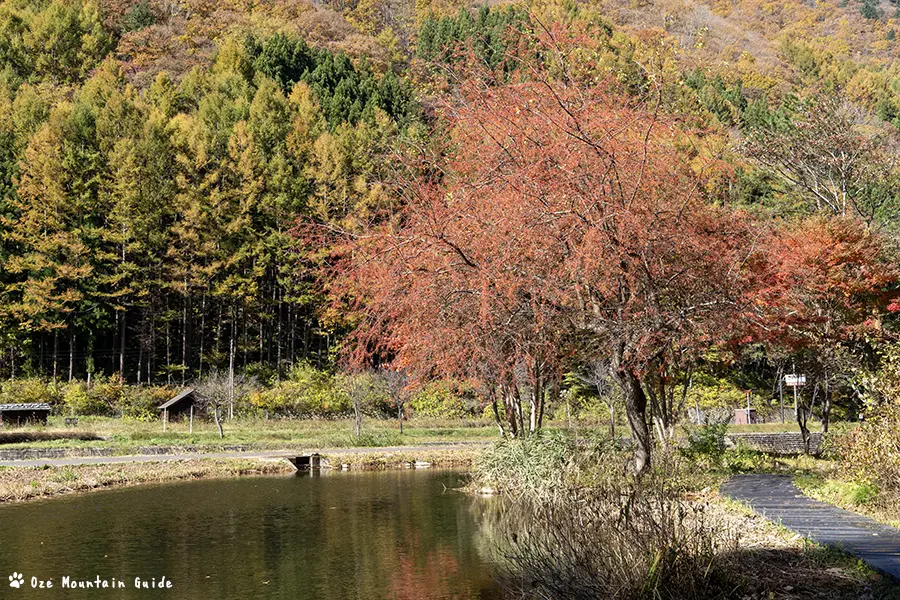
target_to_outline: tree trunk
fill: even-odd
[[[231,331],[229,343],[229,418],[230,420],[234,418],[234,392],[235,386],[234,382],[235,366],[235,359],[236,311],[233,304],[232,309],[232,314]]]
[[[619,384],[624,396],[626,415],[631,433],[634,450],[634,466],[636,474],[642,475],[651,467],[651,436],[647,420],[647,398],[639,379],[627,366],[622,364],[622,349],[618,347],[613,358],[613,375]]]
[[[501,418],[499,414],[498,404],[497,399],[497,391],[492,391],[490,396],[492,409],[496,424],[499,430],[501,437],[504,438],[506,437],[506,432],[504,429]]]
[[[224,433],[222,423],[221,424],[220,406],[217,404],[214,409],[214,417],[215,423],[219,431],[220,439],[224,439]]]
[[[71,382],[74,376],[74,352],[76,337],[74,330],[70,332],[69,357],[69,366],[68,381]]]
[[[55,384],[57,380],[58,372],[58,330],[54,329],[53,359],[53,383]]]
[[[355,422],[355,426],[354,430],[356,438],[359,438],[361,435],[361,430],[362,416],[360,404],[359,394],[355,392],[353,399],[353,403]]]
[[[125,379],[125,360],[126,338],[126,312],[124,311],[119,312],[121,320],[120,329],[120,340],[119,363],[119,377],[124,383]]]
[[[184,386],[186,381],[189,359],[189,351],[188,347],[189,333],[189,321],[188,317],[189,297],[189,289],[186,275],[184,278],[184,292],[182,322],[182,368],[181,385]]]
[[[609,426],[610,438],[611,440],[615,440],[615,405],[612,397],[609,397],[608,404],[610,415],[610,428]]]

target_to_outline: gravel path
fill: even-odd
[[[880,523],[872,519],[807,497],[794,485],[790,475],[736,475],[722,485],[721,494],[745,503],[755,511],[768,519],[818,543],[840,548],[862,560],[876,570],[891,577],[900,583],[900,530]]]

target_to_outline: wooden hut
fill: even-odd
[[[734,414],[733,424],[738,425],[744,425],[755,424],[759,423],[756,409],[750,408],[751,409],[742,408],[740,409],[735,409]]]
[[[0,425],[47,424],[48,417],[51,409],[50,405],[45,403],[23,403],[19,404],[0,404]]]
[[[164,420],[176,420],[184,417],[192,413],[195,414],[202,408],[202,398],[194,388],[188,388],[183,391],[157,408]]]

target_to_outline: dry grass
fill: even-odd
[[[0,445],[13,444],[25,444],[39,442],[47,442],[64,440],[73,441],[95,441],[103,439],[94,432],[70,430],[44,429],[35,430],[23,429],[13,429],[6,431],[0,431]]]
[[[725,564],[725,568],[738,576],[735,582],[741,589],[740,598],[750,600],[777,600],[850,599],[900,598],[900,589],[851,557],[834,550],[819,546],[784,528],[774,524],[740,504],[720,497],[713,491],[703,501],[707,516],[722,531],[735,532],[740,547],[734,552],[720,558]]]
[[[431,450],[416,453],[394,452],[343,453],[339,451],[329,452],[323,455],[328,465],[332,468],[340,468],[346,464],[350,469],[369,470],[382,470],[406,468],[412,467],[417,463],[422,467],[424,462],[430,466],[444,468],[470,468],[479,453],[478,450],[467,448],[455,448],[451,449]]]
[[[54,467],[28,467],[0,468],[0,502],[24,501],[33,499],[114,487],[171,481],[270,474],[288,474],[295,470],[287,461],[204,459],[150,463],[127,463]]]

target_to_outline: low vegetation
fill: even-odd
[[[629,452],[605,441],[576,440],[557,435],[543,435],[530,440],[499,442],[476,461],[473,488],[498,492],[507,499],[488,523],[492,548],[504,570],[504,583],[524,598],[577,600],[583,598],[833,598],[888,597],[895,589],[845,555],[806,543],[733,502],[720,498],[715,490],[733,472],[790,468],[790,459],[774,460],[744,448],[727,449],[720,441],[722,428],[712,427],[698,433],[682,450],[659,452],[657,464],[641,477],[635,477],[628,468]]]

